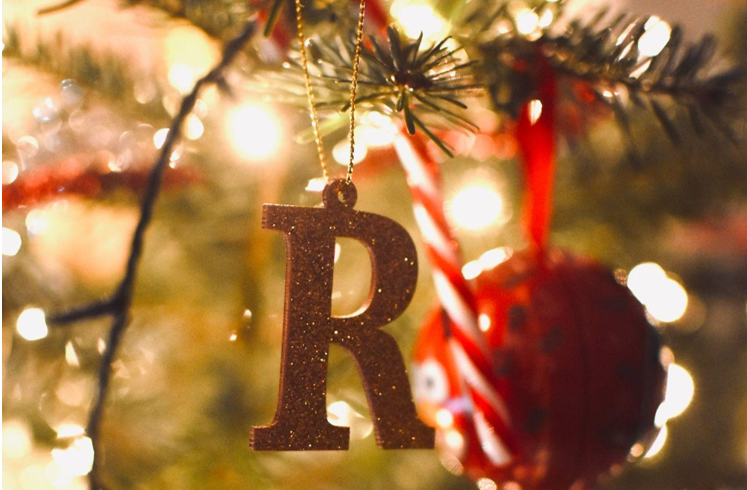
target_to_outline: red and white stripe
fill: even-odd
[[[511,449],[510,416],[503,400],[496,388],[497,382],[490,359],[489,349],[483,333],[478,326],[476,305],[473,292],[461,271],[462,263],[457,243],[452,234],[445,214],[439,166],[429,158],[424,142],[419,136],[410,136],[403,129],[395,140],[394,146],[407,176],[407,182],[412,194],[415,218],[421,231],[426,253],[432,266],[436,291],[442,306],[451,323],[451,335],[449,339],[449,347],[465,391],[472,403],[472,421],[482,450],[492,463],[498,466],[508,465],[513,459]]]

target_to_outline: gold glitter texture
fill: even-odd
[[[337,450],[349,448],[349,428],[334,426],[327,421],[326,404],[326,377],[330,342],[339,344],[351,353],[356,362],[370,408],[378,445],[385,449],[422,449],[434,447],[434,431],[417,418],[402,356],[394,339],[379,328],[391,322],[405,310],[413,296],[417,278],[417,260],[415,247],[409,235],[399,224],[383,216],[353,210],[358,195],[353,184],[342,179],[329,182],[323,192],[324,207],[316,208],[268,204],[263,207],[263,228],[281,231],[284,235],[287,257],[284,324],[278,408],[271,425],[252,428],[251,445],[254,450]],[[350,316],[336,317],[331,316],[335,237],[346,237],[358,240],[367,247],[372,264],[372,283],[368,298],[362,309]]]

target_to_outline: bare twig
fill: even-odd
[[[224,72],[255,33],[256,29],[256,21],[250,20],[246,24],[240,34],[226,45],[220,63],[205,76],[196,82],[192,90],[182,101],[179,112],[173,119],[159,157],[150,173],[141,206],[140,216],[132,238],[130,251],[124,276],[117,289],[109,299],[83,306],[55,316],[50,316],[50,325],[61,326],[79,320],[111,315],[112,323],[99,370],[98,389],[89,418],[87,432],[92,442],[94,450],[94,461],[89,480],[91,490],[101,490],[105,488],[101,480],[101,461],[100,424],[107,396],[110,381],[111,365],[115,358],[120,341],[128,323],[133,292],[139,261],[142,255],[145,233],[151,221],[155,204],[161,188],[163,174],[169,162],[175,145],[180,138],[182,123],[193,109],[202,88],[209,84],[217,84],[224,83]]]

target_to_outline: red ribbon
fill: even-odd
[[[529,102],[522,107],[516,130],[516,137],[523,160],[525,183],[523,218],[523,226],[531,247],[541,251],[546,247],[552,211],[552,200],[555,166],[555,128],[556,80],[551,68],[541,55],[538,55],[538,85],[537,98]]]

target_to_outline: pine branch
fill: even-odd
[[[590,84],[593,88],[610,107],[614,106],[618,94],[624,93],[636,104],[650,109],[670,139],[676,143],[682,139],[681,130],[663,103],[688,110],[691,114],[692,128],[700,135],[706,130],[706,120],[714,129],[731,138],[730,126],[724,122],[740,115],[733,109],[743,106],[737,103],[744,92],[746,79],[744,67],[735,66],[716,73],[709,69],[715,48],[713,36],[706,36],[698,42],[684,45],[681,30],[678,26],[672,28],[665,43],[657,54],[650,56],[641,53],[641,46],[650,48],[651,44],[662,40],[649,37],[659,20],[653,17],[622,22],[620,16],[606,26],[598,27],[606,14],[602,11],[596,21],[584,25],[577,21],[571,22],[565,32],[558,36],[546,36],[538,42],[558,72]],[[667,36],[665,28],[658,35]]]
[[[62,79],[71,79],[83,87],[89,87],[112,101],[121,102],[124,97],[133,93],[136,80],[128,63],[112,52],[97,50],[89,44],[71,45],[61,31],[52,36],[31,40],[20,25],[10,24],[5,26],[3,56],[17,60],[23,64],[34,66],[58,76]],[[148,104],[138,106],[138,112],[141,116],[144,112],[155,119],[164,117],[167,113],[161,104]],[[132,111],[127,104],[121,104],[120,110],[124,112]],[[160,100],[160,96],[153,99]]]
[[[221,61],[206,75],[196,82],[191,92],[183,99],[178,113],[173,119],[159,157],[150,174],[141,207],[140,215],[132,240],[124,276],[117,289],[110,299],[83,306],[58,315],[52,315],[52,325],[61,325],[69,322],[108,315],[113,317],[108,339],[99,370],[98,391],[89,418],[87,432],[93,444],[94,452],[94,461],[89,480],[91,490],[105,489],[101,476],[101,458],[102,451],[99,431],[109,387],[112,366],[119,344],[128,324],[136,275],[144,244],[145,233],[151,221],[155,204],[159,195],[164,174],[175,146],[181,135],[182,124],[193,109],[199,95],[204,87],[211,84],[222,83],[225,71],[253,36],[256,30],[256,23],[251,19],[245,26],[239,35],[226,45]]]
[[[459,128],[470,131],[477,128],[463,113],[467,107],[463,99],[479,95],[482,88],[473,81],[471,70],[476,61],[461,61],[456,55],[462,48],[448,48],[449,37],[426,48],[422,46],[422,36],[414,41],[402,38],[396,29],[388,27],[386,48],[374,37],[369,37],[370,46],[362,45],[356,104],[387,114],[400,114],[411,135],[419,128],[446,153],[452,157],[451,151],[428,124]],[[345,88],[351,83],[354,40],[349,37],[324,40],[317,38],[309,41],[310,62],[318,106],[348,111],[350,105]],[[267,73],[263,75],[266,88],[286,98],[292,93],[301,102],[297,88],[302,75],[300,63],[288,62],[284,73]],[[292,61],[298,58],[298,53],[292,53]]]

